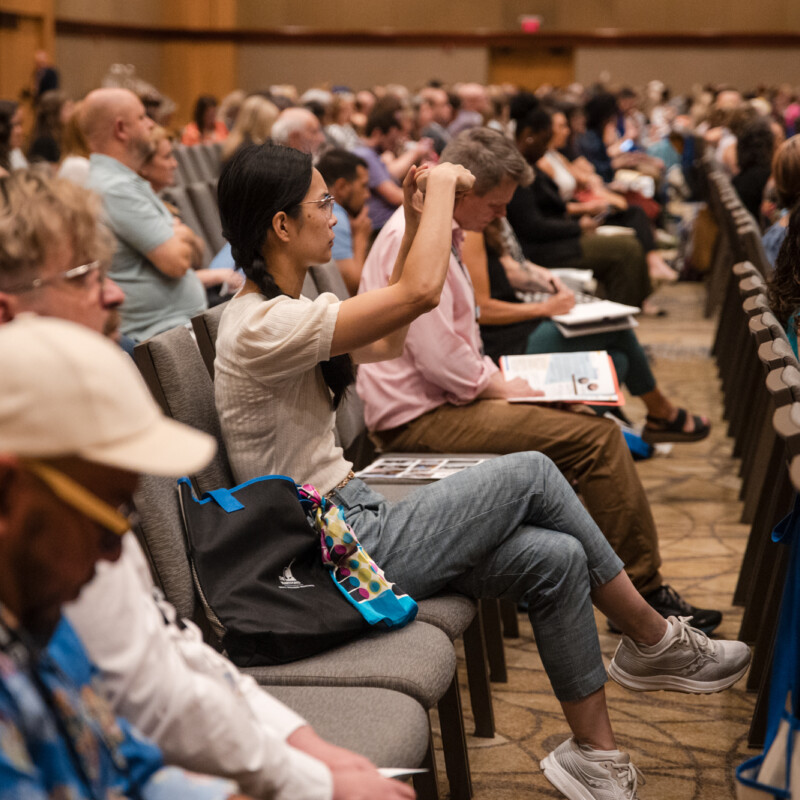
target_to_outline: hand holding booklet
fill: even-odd
[[[618,380],[612,360],[606,351],[583,351],[583,352],[504,356],[500,360],[500,368],[506,380],[522,378],[534,389],[543,392],[542,396],[509,398],[509,402],[523,402],[546,403],[552,402],[581,403],[595,405],[624,405],[624,397],[620,391]]]

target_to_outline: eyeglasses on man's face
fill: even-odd
[[[334,196],[327,194],[319,200],[303,201],[297,204],[299,205],[310,204],[315,204],[329,217],[333,215]]]
[[[103,531],[116,537],[121,537],[136,524],[137,517],[132,504],[127,503],[119,508],[114,508],[87,488],[60,470],[37,459],[23,459],[24,466],[41,480],[60,500],[100,526]]]
[[[105,281],[106,269],[102,262],[97,260],[70,269],[52,276],[44,278],[37,278],[30,282],[14,289],[14,293],[21,293],[34,290],[49,285],[61,282],[76,288],[83,288],[88,287],[93,276],[97,276],[100,285]]]

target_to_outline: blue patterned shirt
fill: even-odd
[[[176,768],[164,768],[159,748],[144,738],[126,721],[117,717],[93,686],[95,670],[72,627],[63,619],[45,651],[36,654],[20,633],[0,618],[0,800],[117,800],[122,797],[137,800],[167,800],[178,797],[194,800],[222,800],[237,792],[232,782],[190,774]]]

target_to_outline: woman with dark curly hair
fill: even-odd
[[[770,175],[775,143],[774,135],[768,118],[759,117],[746,124],[738,135],[737,148],[737,156],[739,171],[731,181],[743,204],[760,225],[761,204],[765,187]]]
[[[798,353],[797,335],[798,331],[798,311],[800,311],[800,204],[795,206],[790,216],[786,234],[775,264],[775,271],[768,285],[768,298],[770,306],[777,318],[784,325],[796,357]]]

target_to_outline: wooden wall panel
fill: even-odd
[[[22,91],[32,86],[33,53],[43,46],[43,25],[40,19],[24,17],[20,19],[15,29],[0,28],[0,98],[18,100]]]
[[[360,30],[390,27],[402,30],[447,31],[455,30],[460,31],[478,28],[499,29],[503,24],[503,2],[480,0],[441,0],[434,2],[427,0],[404,0],[400,3],[389,0],[327,0],[320,2],[313,0],[238,0],[238,23],[245,28],[268,28],[291,25],[338,30]]]
[[[178,107],[174,118],[174,123],[183,124],[191,119],[197,97],[202,94],[211,94],[220,99],[238,86],[236,47],[232,44],[211,42],[202,43],[168,42],[162,46],[162,70],[159,88],[176,102]]]
[[[743,89],[754,88],[759,83],[774,84],[786,81],[794,85],[799,84],[798,65],[800,61],[800,48],[749,48],[736,50],[692,48],[671,49],[664,47],[642,48],[576,48],[575,71],[576,80],[589,84],[605,76],[614,83],[641,87],[652,79],[662,80],[676,93],[687,92],[694,84],[709,82],[729,83]]]
[[[162,15],[164,6],[169,4],[173,0],[104,0],[56,0],[56,18],[64,19],[86,20],[119,24],[148,24],[157,25],[161,23]]]
[[[734,31],[743,32],[787,30],[800,31],[800,4],[793,0],[703,0],[699,2],[695,0],[502,0],[502,25],[509,30],[518,30],[518,17],[522,14],[540,14],[543,19],[542,31],[586,31],[598,28],[614,28],[631,31],[689,32],[704,30]]]
[[[18,100],[22,91],[31,88],[34,65],[33,58],[35,52],[40,49],[47,51],[51,58],[55,58],[54,12],[53,0],[0,0],[0,12],[14,15],[14,24],[0,29],[0,97]]]
[[[379,47],[315,46],[311,47],[284,45],[267,47],[246,45],[239,48],[239,84],[248,91],[261,89],[275,83],[293,83],[302,91],[312,86],[326,83],[350,85],[354,90],[391,82],[403,83],[413,90],[434,77],[447,82],[464,81],[485,81],[488,77],[488,53],[486,48],[467,48],[447,49],[431,47],[395,47],[390,49]]]
[[[560,48],[556,49],[542,48],[535,51],[526,51],[510,48],[491,48],[490,53],[489,73],[488,80],[494,84],[510,84],[532,90],[543,84],[549,84],[555,86],[567,86],[575,79],[574,56],[572,49]]]
[[[135,25],[149,25],[167,27],[206,28],[213,27],[236,28],[236,0],[56,0],[56,16],[60,19]]]

